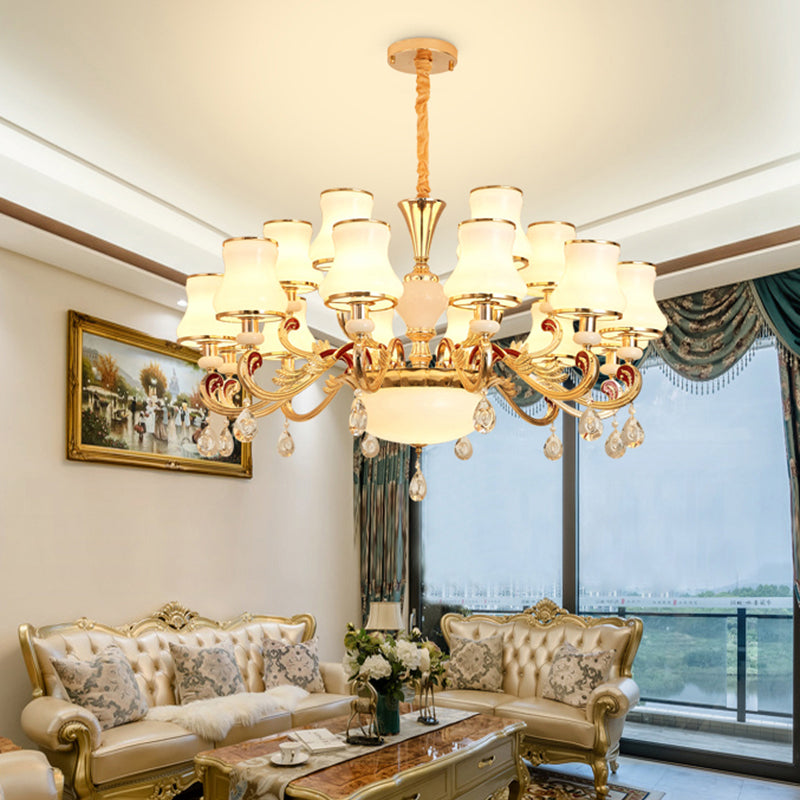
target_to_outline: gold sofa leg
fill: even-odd
[[[596,795],[599,800],[605,800],[609,792],[608,781],[609,770],[607,761],[603,758],[594,760],[591,764],[594,775],[594,782]]]

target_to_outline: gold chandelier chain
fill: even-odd
[[[417,198],[430,198],[428,103],[430,96],[430,76],[433,56],[429,49],[419,48],[414,61],[416,72],[416,87],[417,93],[415,107],[417,118],[417,157],[418,163]]]

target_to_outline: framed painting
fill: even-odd
[[[196,442],[209,414],[200,400],[199,385],[205,373],[197,365],[199,352],[172,342],[157,339],[135,330],[71,310],[68,319],[67,429],[67,459],[104,462],[182,472],[194,472],[252,478],[252,446],[235,441],[232,455],[206,458],[199,454]]]

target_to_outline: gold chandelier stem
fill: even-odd
[[[418,163],[417,198],[426,198],[430,196],[429,168],[429,150],[428,101],[430,97],[430,76],[433,56],[429,49],[419,48],[414,61],[416,72],[416,87],[417,93],[415,106],[417,117],[417,157]]]

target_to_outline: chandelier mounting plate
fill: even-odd
[[[414,60],[419,49],[429,50],[432,55],[431,74],[454,70],[458,57],[457,48],[451,43],[441,39],[425,37],[413,37],[395,42],[389,46],[387,54],[388,63],[392,68],[405,73],[416,74],[416,67]]]

